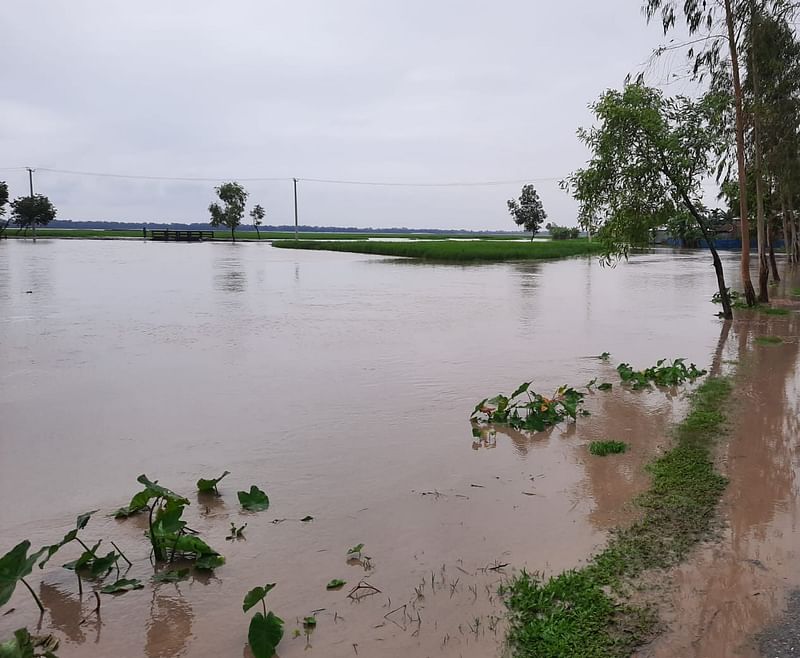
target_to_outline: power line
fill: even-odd
[[[41,167],[37,167],[37,171],[60,174],[79,176],[121,179],[175,182],[219,182],[223,180],[236,180],[244,182],[305,182],[325,184],[394,187],[464,187],[497,186],[535,182],[560,181],[565,177],[535,177],[522,179],[504,180],[470,181],[411,182],[399,181],[379,181],[292,177],[201,177],[179,176],[163,176],[84,171]],[[4,170],[25,170],[25,167],[11,167]]]

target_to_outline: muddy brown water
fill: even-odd
[[[773,317],[747,313],[733,323],[728,341],[728,357],[740,360],[737,389],[729,438],[720,445],[720,467],[730,480],[720,512],[724,526],[717,540],[705,543],[688,562],[670,574],[671,585],[662,608],[667,631],[639,654],[644,658],[665,658],[674,656],[720,658],[760,656],[757,635],[786,609],[789,593],[800,586],[800,304],[795,302],[789,317]],[[754,340],[761,336],[779,336],[784,342],[778,345],[758,345]],[[797,278],[785,282],[782,287],[798,286]],[[774,290],[779,295],[787,291]]]
[[[90,539],[114,540],[135,563],[129,574],[148,583],[144,590],[104,597],[99,619],[91,615],[93,597],[79,599],[73,575],[57,566],[73,556],[67,551],[31,578],[47,609],[40,628],[61,638],[60,656],[244,656],[248,617],[240,611],[243,593],[260,583],[277,582],[268,606],[287,622],[278,656],[502,656],[503,608],[495,592],[502,579],[520,568],[548,573],[579,565],[605,540],[609,528],[631,517],[630,499],[648,483],[640,467],[668,444],[668,426],[685,411],[684,395],[621,391],[614,367],[621,360],[643,368],[659,358],[682,356],[708,368],[722,328],[710,302],[715,280],[705,255],[664,251],[635,257],[614,269],[599,267],[595,259],[465,266],[435,265],[351,254],[278,250],[262,244],[160,244],[129,241],[6,241],[0,247],[0,553],[27,537],[37,546],[58,540],[79,512],[101,509],[83,533]],[[138,490],[135,477],[142,472],[187,495],[199,477],[212,477],[228,469],[219,499],[191,497],[188,522],[228,559],[212,576],[153,587],[143,518],[118,522],[106,516]],[[612,392],[588,395],[589,417],[532,437],[510,431],[474,440],[467,417],[477,400],[533,379],[535,389],[548,392],[565,383],[580,387],[594,377],[616,383]],[[38,615],[25,590],[19,587],[0,622],[0,636],[24,624],[35,628]],[[268,491],[272,507],[258,515],[241,512],[235,492],[254,483]],[[588,456],[587,442],[604,438],[625,439],[633,448],[625,455],[602,459]],[[363,578],[381,591],[354,602],[346,592]],[[363,541],[369,565],[347,563],[346,550]],[[316,610],[316,631],[293,637],[300,620]],[[244,541],[225,541],[230,522],[248,524]],[[325,591],[332,577],[349,582],[341,592]],[[611,351],[610,364],[590,357]]]

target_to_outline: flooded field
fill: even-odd
[[[489,265],[433,265],[353,254],[279,250],[264,244],[173,244],[39,240],[0,242],[0,498],[0,554],[27,537],[37,546],[57,541],[82,511],[101,509],[84,532],[89,539],[112,538],[134,562],[129,575],[147,582],[152,574],[143,518],[115,521],[107,515],[129,501],[140,472],[191,498],[187,521],[228,561],[211,576],[104,598],[99,619],[91,614],[94,598],[78,596],[74,575],[58,566],[75,555],[60,554],[35,583],[47,610],[41,627],[62,639],[59,657],[244,656],[248,619],[240,607],[246,590],[276,581],[268,606],[287,623],[279,656],[502,656],[503,610],[496,587],[515,568],[548,573],[581,564],[604,539],[609,528],[631,516],[628,501],[648,483],[640,467],[667,444],[669,426],[686,408],[682,394],[621,391],[614,366],[622,360],[643,368],[661,358],[682,356],[708,368],[716,355],[722,326],[709,300],[716,287],[709,260],[704,254],[660,252],[636,257],[614,269],[600,267],[594,258]],[[546,394],[565,383],[579,388],[594,378],[615,383],[614,390],[587,395],[590,416],[533,437],[511,432],[473,439],[468,417],[477,401],[528,380]],[[36,622],[38,614],[25,589],[19,587],[0,622],[0,635]],[[260,485],[272,499],[269,511],[242,513],[235,492]],[[620,439],[632,445],[627,454],[604,459],[590,456],[586,444],[595,439]],[[230,470],[218,499],[193,494],[195,480]],[[363,578],[380,591],[356,601],[346,595]],[[369,561],[346,561],[346,549],[363,541]],[[247,523],[246,540],[225,541],[231,523]],[[316,631],[291,635],[312,612],[318,617]],[[326,591],[325,584],[334,577],[348,581],[340,592]],[[613,354],[608,364],[592,357],[606,351]],[[735,258],[725,262],[731,277],[737,266]]]

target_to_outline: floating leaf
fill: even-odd
[[[269,505],[269,499],[265,492],[260,489],[255,485],[251,485],[249,493],[244,491],[237,492],[238,499],[242,507],[250,511],[262,511],[268,509]]]
[[[111,584],[105,586],[100,589],[100,593],[108,594],[123,593],[128,591],[142,589],[144,586],[139,579],[128,579],[122,578]]]
[[[307,515],[300,520],[303,522],[309,522],[314,520],[314,518],[313,516]]]
[[[613,386],[613,384],[609,382],[603,382],[597,386],[598,390],[604,391],[611,390]]]
[[[243,611],[245,613],[255,605],[263,600],[266,596],[276,585],[276,583],[269,583],[262,587],[261,586],[251,589],[245,596],[243,602]]]
[[[248,643],[255,658],[272,658],[283,635],[283,621],[270,611],[265,617],[262,612],[257,612],[251,620],[248,635]]]
[[[197,485],[198,491],[202,492],[206,492],[217,491],[217,484],[224,478],[231,473],[225,470],[222,475],[217,478],[211,479],[206,479],[202,478],[197,481]]]
[[[182,569],[161,571],[153,576],[153,581],[158,582],[171,583],[183,581],[188,578],[190,571],[187,567]]]
[[[361,553],[365,545],[364,543],[360,543],[356,545],[347,550],[347,555],[357,554]]]
[[[333,579],[326,585],[326,589],[331,590],[339,589],[345,585],[346,581],[339,579]]]
[[[312,628],[316,627],[317,623],[317,622],[316,618],[312,616],[309,616],[304,618],[303,623],[304,627],[308,628]]]
[[[179,504],[188,505],[190,501],[186,498],[177,494],[169,489],[149,480],[146,475],[142,474],[137,479],[137,481],[144,485],[148,491],[155,495],[151,497],[158,497]]]
[[[0,559],[0,606],[7,603],[14,591],[19,580],[30,574],[37,559],[46,549],[42,549],[28,556],[27,552],[30,547],[30,541],[25,540],[14,547]]]
[[[195,567],[199,570],[203,570],[210,571],[225,564],[225,558],[217,553],[212,553],[201,555],[195,562]]]
[[[604,361],[608,361],[611,355],[609,352],[604,352],[597,356],[597,358]]]
[[[118,509],[114,514],[115,518],[126,518],[147,508],[149,502],[152,498],[156,497],[154,492],[150,489],[146,489],[137,493],[133,496],[129,505]]]

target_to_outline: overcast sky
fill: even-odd
[[[587,105],[607,88],[621,86],[627,73],[640,70],[655,46],[664,41],[658,26],[646,26],[638,0],[493,1],[379,0],[216,1],[5,0],[0,48],[4,82],[0,96],[0,167],[32,166],[55,169],[171,177],[197,177],[223,180],[263,177],[426,183],[462,181],[530,180],[537,187],[552,221],[574,226],[576,207],[556,181],[585,162],[586,152],[575,136],[576,127],[592,122]],[[514,228],[504,204],[522,185],[431,188],[340,185],[300,181],[300,223],[314,225],[496,229]],[[134,180],[70,175],[39,170],[35,175],[36,191],[49,195],[59,209],[59,218],[128,221],[205,221],[214,183]],[[292,182],[246,182],[251,201],[267,208],[267,225],[292,223]],[[0,171],[13,196],[27,194],[27,172]],[[651,73],[650,83],[668,82],[667,65],[661,62]]]

